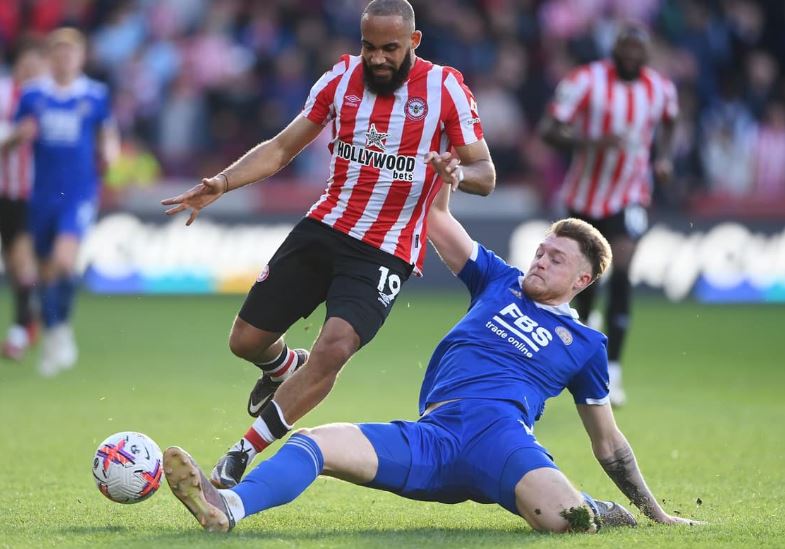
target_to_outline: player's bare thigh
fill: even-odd
[[[357,484],[365,484],[370,482],[375,478],[378,468],[378,457],[371,443],[357,425],[348,423],[335,423],[308,429],[301,429],[296,431],[313,439],[322,451],[324,462],[324,469],[322,474]]]
[[[519,513],[535,530],[548,532],[561,533],[570,531],[570,525],[562,513],[571,509],[584,506],[584,500],[562,472],[553,468],[540,468],[527,472],[515,486],[516,505]]]
[[[230,348],[235,355],[253,362],[262,362],[270,360],[274,358],[268,350],[271,346],[279,340],[283,334],[279,332],[273,332],[260,329],[255,327],[237,316],[234,321],[230,335],[229,344]],[[271,350],[273,355],[282,351],[278,348]]]
[[[617,235],[612,237],[609,242],[611,246],[613,260],[614,264],[619,267],[627,269],[630,265],[637,246],[637,241],[626,235]]]
[[[75,235],[68,233],[63,233],[56,237],[50,256],[42,260],[40,264],[40,270],[41,276],[44,281],[52,281],[63,276],[70,276],[75,274],[80,243],[80,239]]]
[[[16,236],[11,244],[10,249],[4,252],[4,259],[8,271],[13,280],[17,282],[29,282],[35,280],[36,275],[35,256],[33,249],[33,244],[31,236],[25,232]]]

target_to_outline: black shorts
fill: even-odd
[[[626,236],[637,241],[648,230],[648,216],[645,208],[642,205],[632,204],[615,214],[601,218],[595,218],[570,210],[568,216],[583,220],[591,224],[610,241],[615,237],[620,236]]]
[[[11,199],[2,197],[0,200],[0,243],[3,249],[7,251],[15,239],[21,234],[27,231],[27,200]]]
[[[256,328],[272,332],[284,332],[299,319],[308,317],[320,303],[327,301],[327,318],[338,317],[348,322],[360,337],[362,347],[373,338],[386,319],[404,282],[410,277],[412,266],[394,256],[306,217],[296,225],[265,267],[247,296],[238,316]]]

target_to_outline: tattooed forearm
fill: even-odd
[[[637,507],[648,517],[653,518],[659,507],[645,483],[639,470],[634,455],[630,446],[625,444],[614,452],[612,456],[599,460],[602,467],[622,492]]]

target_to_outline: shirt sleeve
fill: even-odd
[[[466,263],[457,276],[467,287],[473,299],[478,295],[495,279],[508,273],[513,268],[493,252],[476,242],[474,242],[473,251]]]
[[[17,122],[24,118],[31,116],[35,114],[33,107],[34,102],[33,97],[35,95],[33,91],[24,91],[20,97],[14,116],[14,121]]]
[[[609,403],[609,383],[606,338],[601,347],[586,364],[570,381],[567,387],[573,396],[575,404],[602,405]]]
[[[578,113],[587,110],[590,90],[590,74],[588,69],[582,68],[575,71],[562,80],[558,85],[555,91],[553,99],[548,108],[549,114],[558,121],[564,123],[572,123]]]
[[[97,101],[97,118],[100,123],[104,123],[112,118],[111,105],[111,96],[107,87],[105,86],[101,86],[102,89],[99,97]]]
[[[312,87],[303,109],[302,114],[314,123],[324,126],[335,118],[334,100],[338,82],[343,74],[348,70],[350,59],[349,55],[343,55],[339,62],[335,64],[331,70],[324,73]]]
[[[678,117],[679,111],[677,90],[673,82],[669,80],[665,80],[664,85],[664,99],[665,99],[662,117],[662,122],[673,122]]]
[[[446,74],[442,99],[445,114],[444,121],[445,132],[452,146],[468,145],[481,140],[484,135],[476,101],[471,91],[465,84],[460,72],[451,68],[445,68]]]

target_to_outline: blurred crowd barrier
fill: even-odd
[[[81,258],[87,287],[97,293],[246,293],[270,258],[296,222],[298,218],[283,217],[266,221],[203,218],[186,230],[181,219],[164,222],[159,218],[148,220],[126,213],[105,215],[87,239]],[[657,219],[642,240],[631,269],[631,277],[636,287],[657,290],[674,301],[692,297],[704,302],[785,302],[785,230],[780,223],[757,222],[752,226],[733,221],[689,223],[679,219]],[[550,221],[539,217],[524,221],[494,216],[460,216],[470,234],[513,264],[526,270]],[[433,250],[429,250],[422,278],[412,277],[406,288],[431,290],[458,289],[459,283],[440,262]]]
[[[654,38],[651,64],[677,82],[682,115],[677,126],[676,181],[656,189],[656,205],[662,212],[689,212],[702,216],[785,217],[785,84],[782,76],[785,59],[785,2],[760,0],[412,0],[424,38],[418,55],[460,69],[475,93],[502,187],[525,188],[523,209],[554,211],[567,160],[544,145],[534,131],[557,82],[575,65],[608,55],[619,20],[638,20],[649,26]],[[115,113],[124,137],[122,161],[106,176],[105,211],[123,211],[140,196],[135,190],[193,180],[220,170],[254,144],[272,136],[299,112],[312,82],[344,53],[359,53],[359,16],[365,0],[3,0],[0,4],[0,47],[8,59],[21,41],[67,23],[85,30],[90,42],[88,73],[110,84]],[[272,213],[290,209],[323,188],[328,169],[327,131],[277,179],[287,190],[277,187],[245,197],[260,200],[250,208]],[[241,215],[246,207],[240,200],[231,202]]]

